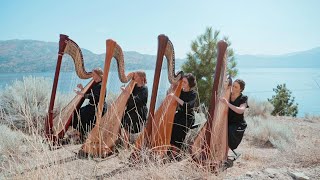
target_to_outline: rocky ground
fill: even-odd
[[[311,119],[305,118],[301,119],[293,118],[277,118],[277,121],[292,127],[294,134],[294,143],[283,150],[279,150],[271,147],[260,147],[251,143],[250,139],[247,135],[238,150],[242,154],[239,159],[235,162],[233,167],[228,169],[225,179],[320,179],[320,132],[319,134],[320,127],[320,123],[319,119]]]

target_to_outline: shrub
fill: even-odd
[[[9,124],[23,131],[29,133],[35,132],[39,133],[43,131],[44,127],[44,121],[46,117],[48,109],[51,92],[51,82],[53,81],[48,78],[38,77],[34,77],[30,76],[28,77],[24,77],[22,81],[16,81],[10,86],[6,86],[5,90],[0,94],[1,103],[0,104],[1,117],[0,120],[4,123]],[[56,109],[54,110],[60,110],[66,104],[70,101],[70,95],[64,95],[56,94],[60,97],[56,99],[55,105]]]
[[[181,67],[184,72],[190,72],[196,77],[197,81],[197,86],[201,103],[205,103],[205,106],[209,107],[210,102],[216,64],[217,63],[218,49],[217,43],[221,40],[225,40],[228,44],[227,59],[227,72],[231,77],[235,77],[238,71],[236,68],[236,63],[233,49],[231,47],[231,43],[227,37],[220,37],[220,30],[213,31],[212,27],[208,27],[203,34],[199,35],[191,44],[191,51],[187,55],[187,60]]]
[[[279,121],[271,119],[265,119],[261,117],[253,117],[247,119],[248,126],[248,130],[246,131],[251,138],[253,139],[253,143],[257,145],[268,146],[276,147],[277,148],[281,150],[285,150],[290,144],[293,144],[294,135],[293,134],[292,128],[287,124],[283,124]]]
[[[247,112],[246,110],[246,115],[250,117],[259,116],[266,117],[270,115],[274,108],[273,106],[270,102],[266,101],[258,101],[252,98],[249,98],[249,103],[248,101],[249,108]]]
[[[272,115],[287,116],[291,116],[296,117],[296,116],[298,113],[298,104],[294,104],[295,97],[291,97],[291,93],[292,93],[288,88],[287,90],[286,84],[277,85],[277,88],[273,89],[273,90],[276,94],[277,95],[273,95],[271,99],[268,99],[268,100],[274,107],[274,111],[273,109]]]

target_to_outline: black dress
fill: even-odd
[[[178,104],[177,110],[174,119],[174,123],[172,129],[171,141],[170,143],[175,146],[179,148],[181,148],[185,139],[186,135],[188,131],[193,125],[195,121],[194,113],[193,109],[196,101],[196,92],[192,90],[188,92],[181,91],[179,98],[184,101],[183,105]]]
[[[235,149],[237,148],[241,141],[243,137],[245,130],[247,126],[246,122],[244,119],[244,114],[239,114],[235,112],[230,108],[229,107],[228,118],[228,142],[230,149],[234,150]],[[230,104],[231,104],[237,107],[240,107],[241,104],[246,103],[247,105],[246,109],[247,108],[249,108],[248,103],[247,104],[248,97],[241,94],[234,100],[236,101],[231,101],[231,97],[230,100]]]
[[[127,102],[125,113],[122,120],[122,127],[126,129],[128,132],[132,133],[136,133],[140,132],[142,127],[146,122],[148,110],[147,106],[148,94],[148,90],[147,86],[143,86],[139,87],[136,84]]]
[[[87,99],[89,99],[89,103],[85,106],[81,107],[79,111],[74,113],[72,124],[73,128],[77,129],[83,135],[84,135],[88,132],[90,132],[92,128],[93,128],[96,121],[96,112],[98,105],[101,88],[101,81],[93,85],[92,89],[87,92],[84,96]],[[106,102],[105,104],[104,102],[103,112],[102,110],[102,115],[106,112],[107,108]],[[79,124],[78,116],[82,117]]]

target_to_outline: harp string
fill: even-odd
[[[57,92],[55,95],[55,106],[53,106],[54,115],[52,121],[53,126],[52,128],[53,136],[57,138],[63,137],[64,133],[68,129],[68,125],[71,120],[70,118],[75,110],[80,106],[80,102],[82,98],[74,94],[73,89],[82,81],[78,78],[85,79],[92,77],[91,72],[86,72],[84,65],[83,56],[80,47],[76,43],[64,35],[60,35],[59,50],[59,55],[62,55],[61,67],[59,70],[59,74],[61,71],[61,75],[59,75],[57,87]],[[89,80],[82,82],[83,85],[88,84]],[[63,56],[64,54],[68,54],[70,56]],[[71,66],[72,63],[75,66]],[[77,73],[75,76],[75,72]]]

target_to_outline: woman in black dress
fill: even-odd
[[[232,90],[229,103],[225,98],[221,99],[223,103],[224,103],[229,107],[228,118],[228,144],[230,149],[233,150],[237,148],[241,141],[243,137],[245,130],[247,126],[246,122],[244,119],[244,112],[246,108],[249,108],[247,101],[248,101],[248,97],[242,94],[243,91],[245,87],[245,83],[244,81],[240,79],[236,79],[233,84],[232,86]]]
[[[139,133],[146,123],[148,110],[147,106],[148,94],[148,89],[146,85],[147,82],[146,77],[146,73],[143,71],[137,71],[133,73],[133,78],[136,82],[136,84],[127,102],[125,113],[122,120],[122,127],[123,131],[122,132],[124,139],[125,146],[128,147],[130,140],[130,134],[132,134]],[[125,87],[121,87],[122,90],[125,91]]]
[[[93,76],[94,84],[90,90],[85,94],[82,92],[83,88],[82,84],[78,84],[77,87],[81,90],[75,90],[76,94],[80,95],[87,99],[89,99],[89,103],[85,106],[81,107],[80,110],[74,113],[72,124],[71,124],[73,128],[77,129],[80,133],[80,139],[84,141],[84,136],[94,127],[96,120],[96,113],[98,105],[100,94],[101,89],[103,72],[101,68],[96,68],[92,70]],[[107,107],[107,103],[104,103],[102,115],[106,112]],[[80,122],[79,120],[80,117]]]
[[[174,119],[174,123],[172,129],[171,141],[170,142],[172,146],[172,150],[175,152],[179,151],[181,148],[185,139],[187,133],[190,128],[191,128],[195,121],[194,113],[193,109],[196,101],[197,94],[194,90],[190,89],[192,88],[196,85],[195,78],[191,73],[187,73],[187,74],[183,76],[182,83],[182,88],[181,93],[179,97],[176,96],[172,93],[168,95],[171,96],[178,102],[178,105],[176,113]]]

